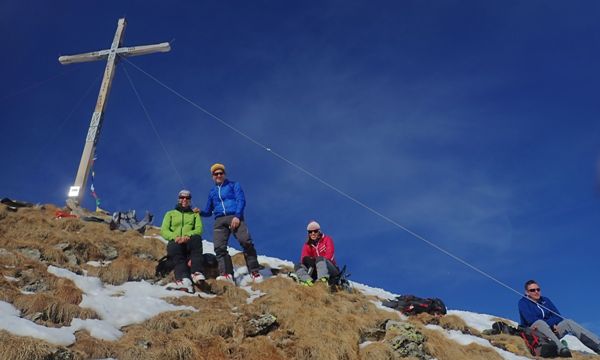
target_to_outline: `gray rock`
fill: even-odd
[[[365,341],[370,341],[374,342],[381,341],[385,336],[386,332],[384,329],[380,328],[368,328],[366,329],[362,329],[360,333],[360,343],[367,342]]]
[[[44,314],[41,312],[35,312],[35,313],[25,316],[25,318],[33,322],[35,322],[39,320],[44,320]]]
[[[41,253],[38,249],[22,248],[21,249],[17,249],[17,251],[26,257],[31,259],[34,260],[39,261],[41,258]]]
[[[105,260],[113,260],[117,258],[118,257],[118,253],[117,249],[112,246],[104,243],[100,245],[99,250]]]
[[[154,256],[150,255],[152,254],[144,253],[136,253],[135,256],[140,259],[145,260],[155,260]]]
[[[0,256],[3,257],[13,256],[13,254],[9,251],[3,248],[0,248]]]
[[[63,253],[67,259],[68,263],[71,265],[78,265],[79,261],[76,256],[74,251],[69,243],[60,243],[56,245],[55,244],[54,248],[63,252]]]
[[[60,243],[55,245],[52,247],[58,250],[63,251],[64,251],[71,248],[71,245],[68,243]]]
[[[79,261],[73,250],[68,250],[64,252],[65,257],[66,257],[69,264],[72,265],[78,265],[79,263]]]
[[[22,291],[36,293],[36,292],[45,291],[49,289],[48,282],[42,278],[38,278],[32,269],[27,269],[19,274],[22,282],[23,280],[26,284],[21,289]]]
[[[136,341],[136,346],[137,346],[143,349],[147,349],[151,347],[151,342],[147,340],[143,339],[139,339],[141,340]]]
[[[406,322],[394,321],[391,320],[386,323],[386,331],[392,331],[395,336],[393,338],[386,340],[386,341],[400,357],[413,357],[425,360],[432,359],[430,355],[426,353],[423,346],[426,340],[425,336],[418,331],[412,324]]]
[[[50,359],[53,360],[75,360],[75,355],[69,350],[65,348],[61,347],[62,348],[59,348],[51,354]]]
[[[244,332],[246,336],[251,337],[262,335],[267,333],[273,329],[278,325],[277,319],[274,315],[270,314],[264,314],[256,318],[250,319],[245,327]]]

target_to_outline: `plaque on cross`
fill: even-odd
[[[143,55],[159,52],[166,52],[170,51],[170,44],[167,42],[157,44],[128,47],[122,47],[123,36],[126,25],[126,20],[122,18],[118,20],[117,29],[110,48],[108,49],[75,55],[61,56],[58,59],[61,64],[66,64],[95,61],[100,60],[107,60],[103,78],[95,108],[89,126],[84,147],[74,185],[70,187],[67,202],[70,205],[77,206],[81,203],[90,168],[102,125],[104,112],[119,56],[127,57]]]

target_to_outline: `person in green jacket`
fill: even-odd
[[[191,192],[188,190],[181,190],[178,195],[178,202],[175,209],[168,211],[164,217],[161,228],[161,236],[168,241],[167,248],[167,255],[174,263],[175,281],[166,285],[167,289],[185,291],[190,293],[194,293],[193,283],[198,284],[205,280],[204,272],[202,235],[202,222],[198,213],[193,211],[191,204]],[[191,261],[191,270],[188,264],[188,260]]]

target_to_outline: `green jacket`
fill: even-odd
[[[166,213],[163,220],[160,233],[163,238],[168,241],[171,241],[180,236],[184,236],[201,235],[203,227],[199,213],[195,213],[191,208],[182,209],[179,205],[173,210],[171,210]]]

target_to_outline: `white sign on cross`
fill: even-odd
[[[118,20],[117,29],[112,43],[110,49],[103,50],[74,55],[64,56],[60,56],[58,60],[62,64],[67,64],[100,60],[107,60],[103,78],[94,112],[92,116],[87,134],[86,140],[74,185],[70,187],[67,202],[78,206],[82,199],[90,168],[102,125],[106,101],[109,94],[116,67],[118,56],[136,56],[159,52],[166,52],[170,51],[170,44],[166,42],[158,44],[129,47],[121,47],[124,32],[126,25],[126,20],[122,18]]]

